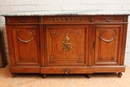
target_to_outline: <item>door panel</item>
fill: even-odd
[[[95,56],[95,60],[94,64],[96,65],[103,64],[111,64],[109,65],[114,64],[119,64],[120,56],[120,54],[118,54],[120,49],[119,50],[120,42],[120,38],[119,34],[120,36],[119,32],[120,34],[122,27],[121,25],[97,25],[96,27],[95,25],[96,33],[96,41]]]
[[[47,37],[47,61],[48,65],[85,65],[85,46],[89,43],[85,43],[85,31],[87,31],[86,26],[48,26],[46,27]]]
[[[39,63],[39,58],[38,60],[39,56],[39,52],[40,53],[38,49],[37,50],[38,46],[38,43],[39,41],[37,33],[38,33],[38,27],[36,26],[21,26],[23,27],[19,26],[13,26],[12,28],[14,44],[15,44],[14,47],[15,49],[14,50],[15,52],[16,64],[20,65],[24,64],[22,65],[33,65],[31,64],[36,65],[40,64]]]

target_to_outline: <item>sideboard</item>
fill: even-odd
[[[46,15],[4,15],[6,20],[6,26],[8,43],[10,63],[9,71],[13,76],[17,73],[41,73],[44,77],[48,74],[85,74],[89,76],[94,73],[117,73],[117,77],[121,77],[123,72],[125,71],[124,60],[126,42],[128,15],[124,14],[92,14],[94,15],[86,14],[82,15],[70,14]]]

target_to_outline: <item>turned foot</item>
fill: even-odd
[[[16,75],[15,73],[12,73],[12,74],[13,79]]]
[[[85,77],[90,78],[91,76],[91,74],[89,74]]]
[[[43,76],[44,80],[46,78],[46,74],[44,74]]]
[[[118,74],[119,79],[120,78],[122,77],[122,73],[120,71]]]

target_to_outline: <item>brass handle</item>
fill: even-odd
[[[113,18],[108,18],[110,19],[106,18],[105,18],[107,22],[111,22]]]
[[[24,18],[20,18],[19,20],[24,23],[29,19]]]
[[[18,37],[17,38],[18,40],[24,43],[27,43],[33,40],[34,38],[35,37],[31,37],[31,39],[27,40],[23,40]]]
[[[30,34],[32,34],[32,37],[28,40],[22,40],[21,38],[17,37],[18,40],[24,43],[27,43],[33,40],[34,38],[33,31],[30,31]],[[17,33],[19,32],[18,30]]]
[[[68,68],[66,68],[64,69],[60,70],[65,73],[63,74],[69,74],[72,70]]]
[[[114,40],[115,40],[116,37],[112,37],[114,38],[108,40],[103,38],[100,36],[100,39],[108,43]]]

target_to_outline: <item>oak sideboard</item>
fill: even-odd
[[[5,15],[7,35],[9,52],[10,64],[9,70],[13,75],[13,76],[17,73],[41,73],[44,77],[48,74],[85,74],[89,76],[94,73],[117,73],[117,77],[121,77],[123,72],[125,71],[124,60],[126,42],[128,15],[124,14],[82,14],[78,14],[74,13],[70,14],[56,14],[50,15],[52,14],[46,15]]]

